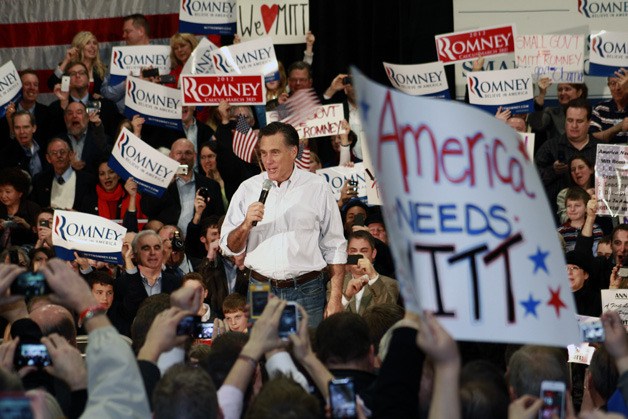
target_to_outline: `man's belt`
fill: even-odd
[[[296,277],[283,280],[278,280],[267,277],[253,270],[250,270],[250,276],[254,279],[258,281],[263,282],[270,283],[272,287],[282,289],[289,288],[293,288],[299,285],[302,285],[311,281],[321,275],[321,271],[313,271],[300,275]]]

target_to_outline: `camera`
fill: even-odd
[[[357,418],[356,399],[353,380],[350,378],[341,378],[339,379],[332,379],[329,383],[329,393],[332,417],[333,418]]]
[[[27,299],[38,296],[46,295],[51,293],[51,290],[46,281],[43,273],[39,272],[24,272],[17,277],[11,285],[11,295],[23,295]]]
[[[27,366],[33,366],[41,368],[52,365],[52,361],[45,345],[40,343],[30,342],[20,342],[15,352],[14,363],[15,367],[19,369],[19,368]]]
[[[347,76],[342,79],[342,84],[345,85],[351,85],[352,83],[352,78],[351,76]]]
[[[181,336],[194,336],[196,331],[197,325],[201,323],[201,317],[197,315],[191,315],[183,318],[179,323],[176,330],[176,335]]]
[[[172,250],[175,251],[180,252],[184,251],[185,247],[184,242],[181,238],[179,231],[175,231],[173,234],[173,238],[171,240],[172,246]]]
[[[268,283],[263,284],[250,284],[249,287],[250,319],[256,319],[260,317],[268,301],[270,291],[270,287]]]
[[[39,226],[50,228],[50,222],[51,221],[42,219],[42,220],[39,221]]]
[[[206,187],[200,187],[198,190],[198,195],[207,201],[209,198],[210,200],[210,190]]]
[[[143,69],[142,72],[142,77],[144,78],[155,77],[159,76],[159,69],[157,68],[152,68],[150,69]]]

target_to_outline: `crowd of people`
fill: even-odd
[[[628,336],[617,313],[602,313],[600,289],[626,286],[621,268],[628,253],[628,225],[595,214],[594,166],[597,143],[625,143],[628,136],[628,73],[622,70],[608,80],[613,99],[590,108],[586,84],[558,84],[559,107],[544,107],[549,80],[540,79],[533,114],[515,115],[501,111],[496,115],[517,130],[536,133],[535,162],[556,216],[557,233],[564,240],[568,275],[579,314],[602,318],[607,342],[598,346],[586,374],[569,370],[565,350],[531,345],[491,345],[478,342],[455,342],[432,314],[405,311],[381,209],[360,199],[352,179],[345,180],[337,200],[317,169],[360,162],[365,139],[350,75],[340,72],[319,97],[323,103],[343,103],[345,134],[315,139],[301,139],[293,126],[279,121],[264,125],[253,108],[222,103],[216,107],[182,107],[182,131],[149,125],[140,115],[124,118],[125,83],[112,84],[93,33],[79,31],[47,82],[57,99],[48,106],[38,102],[39,82],[36,71],[21,69],[22,98],[8,105],[0,124],[0,315],[5,338],[0,346],[0,391],[27,396],[34,417],[82,417],[229,418],[314,417],[534,418],[541,407],[540,390],[543,381],[565,382],[567,417],[605,417],[604,410],[628,414]],[[71,262],[56,259],[52,235],[54,209],[84,212],[117,221],[127,228],[121,251],[123,263],[118,265],[87,259],[77,252]],[[123,179],[108,165],[113,143],[123,127],[188,169],[177,174],[161,198],[140,193],[134,178]],[[297,90],[312,89],[315,36],[307,33],[303,60],[279,67],[277,80],[267,83],[267,110],[277,109]],[[192,34],[175,33],[170,40],[172,70],[166,74],[145,79],[177,88],[181,72],[200,39]],[[150,45],[150,24],[144,16],[136,13],[120,20],[124,42],[129,46]],[[256,130],[258,142],[253,162],[242,161],[233,151],[234,131],[239,120]],[[41,274],[50,290],[25,298],[14,285],[35,280]],[[40,342],[48,351],[50,362],[39,351],[30,364],[14,363]],[[305,147],[311,151],[310,172],[294,166]],[[190,316],[203,327],[202,332],[186,331]],[[69,76],[69,89],[62,88],[63,77]],[[347,377],[351,386],[340,387]]]

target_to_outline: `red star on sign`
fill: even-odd
[[[525,143],[523,141],[519,140],[519,144],[518,149],[527,161],[529,161],[530,160],[528,154]]]
[[[550,294],[551,292],[551,297],[547,304],[547,305],[554,306],[556,313],[557,317],[559,317],[560,309],[561,307],[566,308],[568,308],[560,298],[560,287],[559,285],[556,291],[555,291],[550,288],[549,287]]]

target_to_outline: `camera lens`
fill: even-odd
[[[202,187],[198,189],[198,192],[199,196],[200,196],[206,200],[210,198],[210,190],[206,187]]]

